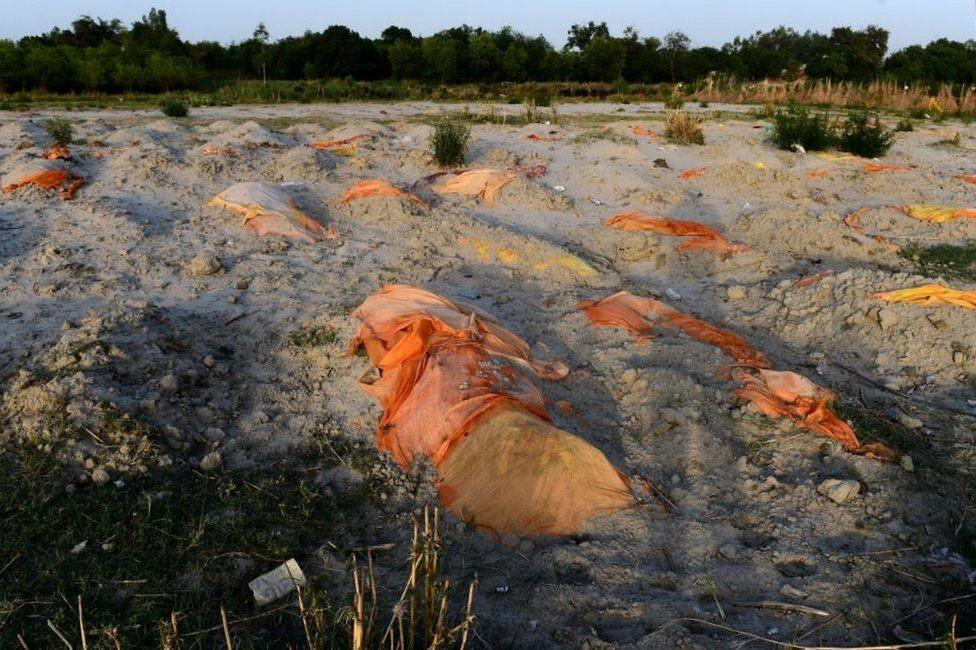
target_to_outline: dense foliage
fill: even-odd
[[[861,30],[841,26],[827,34],[797,31],[783,27],[734,40],[721,47],[691,47],[690,38],[677,31],[660,38],[641,36],[631,27],[618,37],[611,34],[605,22],[571,26],[564,46],[558,49],[541,36],[526,36],[507,27],[494,32],[464,25],[424,37],[416,36],[408,29],[391,25],[376,39],[366,38],[346,27],[336,25],[271,42],[267,30],[260,24],[248,39],[228,45],[210,41],[187,42],[168,24],[165,11],[154,9],[127,28],[121,21],[82,16],[69,27],[14,41],[0,39],[0,92],[34,89],[56,92],[79,91],[161,91],[208,86],[226,79],[303,80],[329,78],[422,80],[439,83],[518,81],[688,82],[719,74],[745,79],[810,77],[862,81],[885,77],[901,82],[921,81],[976,83],[976,44],[941,39],[926,46],[911,46],[886,58],[889,32],[873,25]]]

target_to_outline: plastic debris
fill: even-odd
[[[875,293],[872,297],[894,303],[907,303],[925,306],[953,305],[976,310],[976,291],[965,291],[939,285],[930,284],[916,287],[884,292]]]
[[[626,231],[645,231],[690,238],[677,246],[677,250],[706,250],[722,255],[732,254],[750,250],[746,244],[738,242],[731,242],[712,228],[698,222],[675,220],[650,216],[641,211],[631,211],[610,217],[606,223],[611,227]]]
[[[338,238],[335,230],[327,228],[301,211],[290,196],[277,185],[263,182],[248,182],[232,185],[214,197],[210,204],[231,210],[244,216],[244,229],[260,236],[271,234],[297,238],[309,242]]]
[[[304,587],[306,583],[306,577],[295,559],[291,558],[274,569],[256,578],[248,583],[257,606],[262,607],[282,598],[293,591],[298,587]]]

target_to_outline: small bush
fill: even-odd
[[[808,151],[824,150],[833,145],[836,139],[836,135],[826,112],[815,116],[806,108],[797,104],[792,104],[784,110],[776,112],[773,116],[773,128],[771,136],[772,141],[781,149],[791,150],[798,144]]]
[[[529,93],[527,99],[537,107],[549,107],[552,103],[552,96],[549,90],[543,87],[538,87],[532,89]]]
[[[705,101],[700,101],[699,103],[699,107],[705,109],[709,108],[709,102]]]
[[[665,108],[673,110],[678,110],[682,109],[685,103],[685,100],[679,97],[672,96],[666,100],[664,104]]]
[[[73,140],[73,129],[70,121],[64,118],[49,118],[43,121],[43,127],[56,146],[67,146]]]
[[[167,100],[163,102],[161,109],[164,115],[171,117],[186,117],[189,112],[189,108],[185,103],[175,100]]]
[[[691,144],[704,145],[704,137],[701,128],[701,119],[682,110],[676,110],[667,114],[665,120],[665,137],[671,142],[675,144]]]
[[[896,125],[894,130],[898,132],[912,132],[914,128],[912,121],[910,117],[906,115],[902,117]]]
[[[878,157],[886,154],[893,144],[894,136],[892,132],[884,127],[876,115],[872,121],[867,113],[858,111],[849,115],[843,127],[839,141],[839,149],[856,155],[868,158]]]
[[[463,164],[471,128],[457,121],[445,120],[436,124],[429,140],[430,149],[438,163],[443,167],[457,166]]]

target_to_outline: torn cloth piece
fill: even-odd
[[[485,313],[416,287],[394,284],[368,297],[354,314],[363,321],[351,348],[364,347],[374,367],[360,385],[378,400],[384,411],[377,433],[377,446],[391,453],[403,469],[409,467],[419,455],[429,458],[438,472],[437,486],[444,504],[464,520],[492,532],[508,534],[567,534],[575,532],[593,517],[625,508],[635,503],[627,479],[592,445],[551,425],[542,394],[522,372],[528,368],[554,379],[565,377],[569,369],[560,362],[539,363],[530,356],[527,344]]]
[[[214,197],[210,203],[236,212],[244,216],[244,229],[260,236],[271,234],[297,238],[309,242],[317,242],[323,239],[337,237],[334,232],[300,210],[289,195],[278,185],[261,182],[248,182],[232,185]]]
[[[861,170],[866,173],[897,172],[911,171],[909,167],[902,165],[887,163],[877,163],[868,161],[862,164]]]
[[[706,167],[700,167],[698,168],[694,168],[687,170],[679,175],[679,178],[685,180],[689,180],[697,177],[705,173],[709,169]]]
[[[606,222],[610,227],[626,231],[646,231],[690,238],[678,246],[676,250],[707,250],[722,255],[732,254],[750,250],[746,244],[738,242],[731,242],[713,228],[697,222],[677,220],[650,216],[640,211],[631,211],[610,217]]]
[[[634,296],[624,291],[600,300],[581,302],[580,306],[594,325],[619,327],[630,332],[641,342],[651,338],[654,327],[663,326],[677,327],[691,337],[716,346],[723,350],[739,364],[732,376],[742,385],[733,393],[748,400],[767,416],[773,418],[788,417],[802,427],[835,439],[842,443],[849,451],[880,459],[890,460],[898,458],[897,453],[878,443],[862,446],[852,428],[831,410],[837,396],[795,373],[771,370],[769,362],[764,355],[739,336],[676,310],[658,300]]]
[[[943,223],[959,218],[976,218],[976,209],[922,204],[911,204],[902,206],[893,206],[913,218],[932,223]]]
[[[402,196],[421,205],[426,205],[420,198],[415,195],[400,188],[394,186],[387,181],[380,179],[366,179],[358,182],[349,188],[345,192],[340,200],[340,204],[347,204],[351,201],[374,196]]]
[[[431,181],[430,189],[440,195],[456,194],[483,199],[488,205],[494,206],[496,197],[502,188],[516,178],[516,173],[511,171],[488,169],[476,169],[442,173],[429,177],[424,181]]]
[[[976,310],[976,291],[964,291],[938,285],[931,284],[891,291],[875,293],[872,297],[894,303],[907,303],[925,306],[954,305]]]
[[[74,198],[78,190],[85,185],[85,179],[78,175],[68,170],[58,163],[47,159],[41,159],[15,169],[4,177],[2,183],[4,193],[10,193],[22,187],[33,185],[46,190],[57,190],[63,199],[70,200]]]
[[[314,148],[322,150],[328,150],[345,147],[354,149],[357,141],[368,136],[370,134],[359,134],[347,138],[322,141],[313,141],[308,145]]]

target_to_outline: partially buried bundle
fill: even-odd
[[[431,190],[440,195],[448,195],[452,194],[480,198],[490,205],[494,206],[496,198],[503,187],[516,178],[516,171],[488,169],[476,169],[474,170],[461,170],[449,172],[440,172],[424,178],[421,182],[429,185]]]
[[[64,200],[73,199],[77,191],[85,185],[85,180],[80,176],[68,170],[60,163],[53,160],[41,159],[15,169],[4,177],[2,183],[4,193],[10,193],[22,187],[33,185],[46,190],[57,190]]]
[[[246,182],[232,185],[214,197],[211,204],[231,210],[244,216],[244,229],[261,236],[271,234],[296,238],[309,242],[313,242],[337,238],[337,234],[300,210],[290,196],[278,185],[262,182]]]
[[[527,371],[552,380],[564,378],[569,370],[562,362],[540,362],[532,357],[527,344],[488,314],[416,287],[393,284],[368,297],[354,314],[363,321],[351,349],[365,349],[374,367],[361,380],[362,388],[377,399],[384,411],[377,434],[377,446],[391,453],[400,466],[407,469],[419,455],[429,458],[437,471],[439,493],[444,504],[461,518],[479,527],[499,534],[554,535],[575,533],[594,517],[619,510],[634,504],[628,480],[593,445],[552,425],[542,393],[526,378]]]
[[[723,256],[750,250],[746,244],[738,242],[731,242],[713,228],[699,222],[678,220],[650,216],[640,211],[632,211],[611,216],[606,222],[609,227],[625,231],[644,231],[687,238],[687,240],[677,246],[677,250],[707,250]]]
[[[732,375],[741,385],[733,393],[751,402],[760,412],[773,419],[788,418],[799,426],[837,440],[850,452],[880,459],[894,460],[898,457],[897,453],[878,443],[861,444],[851,426],[839,418],[833,409],[837,395],[792,372],[772,370],[766,357],[741,337],[677,310],[657,300],[635,296],[626,292],[620,292],[601,300],[581,302],[580,306],[594,325],[619,328],[628,331],[641,343],[650,340],[656,327],[676,328],[693,338],[718,347],[736,361]]]

